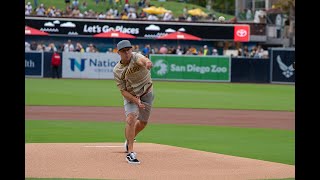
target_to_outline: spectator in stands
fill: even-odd
[[[107,48],[109,49],[105,52],[108,53],[113,53],[113,52],[112,48]]]
[[[64,44],[64,48],[63,51],[66,52],[73,52],[74,50],[74,45],[73,45],[71,40],[70,39],[67,41],[68,42]]]
[[[45,51],[44,50],[44,45],[40,43],[38,44],[37,45],[36,51],[41,52]]]
[[[32,7],[31,2],[28,2],[26,6],[25,7],[25,15],[31,15],[32,13]]]
[[[178,20],[181,21],[185,21],[186,19],[186,17],[182,14],[181,13],[178,17]]]
[[[215,56],[219,55],[217,49],[215,48],[213,48],[212,53],[213,56]]]
[[[104,17],[107,19],[113,19],[114,18],[113,14],[109,11],[108,11],[106,16]]]
[[[27,42],[25,42],[25,51],[31,51],[30,44]]]
[[[139,45],[134,45],[136,46],[133,46],[132,50],[133,48],[133,52],[141,53],[141,55],[142,53],[140,50],[140,49]]]
[[[128,19],[136,19],[137,17],[136,13],[131,9],[130,8],[128,15]]]
[[[188,6],[185,6],[183,9],[183,15],[185,19],[188,17]]]
[[[142,9],[140,13],[138,16],[138,18],[143,19],[147,19],[147,15]]]
[[[96,51],[95,47],[91,42],[86,49],[86,53],[87,52],[95,53]]]
[[[75,9],[72,10],[72,17],[79,17],[80,13],[80,11],[78,7],[77,6],[73,8]]]
[[[168,11],[164,14],[163,19],[164,21],[168,21],[173,20],[172,10],[171,12],[170,10]]]
[[[164,45],[161,47],[160,46],[159,53],[162,54],[167,54],[168,53],[168,49],[166,44],[162,44]]]
[[[203,55],[205,56],[209,54],[208,46],[206,45],[204,45],[203,48]]]
[[[247,9],[246,14],[246,20],[248,20],[248,21],[252,20],[252,11],[249,9]]]
[[[87,2],[85,1],[83,1],[82,5],[80,7],[81,10],[84,11],[87,9]]]
[[[38,42],[32,41],[30,45],[30,49],[33,51],[35,51],[37,48],[37,43]]]
[[[49,17],[55,17],[56,15],[56,10],[55,6],[51,6],[53,7],[49,8],[47,13]]]
[[[147,57],[149,56],[150,52],[150,45],[148,44],[146,44],[144,48],[142,50],[142,54]]]
[[[243,57],[243,52],[241,48],[238,48],[237,57]]]
[[[72,8],[79,7],[79,1],[77,0],[73,0],[72,3]]]
[[[143,8],[145,4],[145,0],[139,0],[138,5],[139,7]]]
[[[56,51],[54,51],[54,52],[51,59],[52,75],[53,80],[55,78],[59,78],[57,79],[61,78],[59,76],[59,68],[61,64],[61,58],[60,54]]]
[[[100,19],[105,19],[106,18],[106,14],[102,12],[100,12],[97,18]]]
[[[84,49],[80,42],[77,42],[76,45],[75,51],[78,52],[82,52],[80,53],[84,52]]]
[[[54,43],[50,43],[45,49],[46,52],[53,52],[57,51],[57,49]]]
[[[245,57],[249,57],[250,55],[249,51],[248,46],[244,46],[243,51],[243,56]]]
[[[72,16],[72,9],[70,5],[69,5],[67,6],[66,7],[65,12],[65,16]]]
[[[178,55],[182,55],[183,53],[183,51],[180,45],[178,45],[176,51],[177,56]]]
[[[44,4],[40,4],[40,8],[39,6],[36,10],[36,15],[40,16],[44,16],[45,15],[45,11],[46,11],[44,7]]]
[[[128,19],[127,13],[124,11],[121,13],[121,19],[124,20]]]
[[[197,49],[193,46],[191,46],[186,53],[186,54],[191,55],[197,55],[198,54]]]
[[[147,18],[147,20],[159,20],[159,19],[156,15],[152,14],[149,14]]]

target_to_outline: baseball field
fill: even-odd
[[[156,179],[294,179],[295,175],[295,85],[265,84],[173,82],[154,81],[154,88],[155,96],[154,107],[147,128],[138,135],[135,146],[141,165],[131,165],[126,162],[123,148],[125,119],[123,112],[123,103],[121,95],[113,80],[56,79],[36,78],[25,78],[25,98],[26,112],[25,117],[26,167],[25,171],[26,179]]]

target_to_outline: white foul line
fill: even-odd
[[[122,146],[83,146],[86,147],[94,147],[101,148],[108,147],[106,148],[119,147],[124,147]]]

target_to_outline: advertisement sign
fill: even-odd
[[[248,25],[235,25],[234,30],[234,41],[239,42],[248,42],[250,39],[250,26]]]
[[[270,72],[271,70],[270,77],[271,83],[285,83],[294,84],[295,82],[295,71],[294,67],[295,57],[295,49],[293,48],[271,48],[270,52],[271,56],[270,55],[271,60],[270,67],[271,65]]]
[[[25,25],[35,28],[48,33],[51,35],[56,35],[91,36],[99,33],[108,32],[112,30],[119,31],[123,33],[130,34],[139,38],[152,39],[165,35],[172,32],[179,31],[194,35],[199,37],[205,40],[234,40],[234,24],[208,23],[182,22],[169,22],[153,21],[149,21],[117,20],[113,20],[81,19],[55,18],[37,17],[25,17]]]
[[[114,78],[113,73],[113,68],[120,59],[120,56],[116,53],[89,53],[69,52],[63,52],[62,78],[81,78],[104,79],[112,79]]]
[[[153,67],[151,73],[153,79],[164,80],[175,80],[198,81],[209,81],[230,82],[230,75],[231,69],[230,56],[203,56],[171,55],[155,55],[150,55],[150,59],[153,63]]]
[[[43,53],[41,52],[25,52],[25,76],[28,77],[43,77]]]

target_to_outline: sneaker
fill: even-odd
[[[132,153],[128,153],[126,157],[127,162],[130,164],[140,164],[140,162],[137,158],[136,160],[136,153],[134,152],[130,152]]]
[[[128,144],[126,139],[124,144],[125,152],[128,153]],[[134,142],[136,142],[136,139],[134,139]]]

